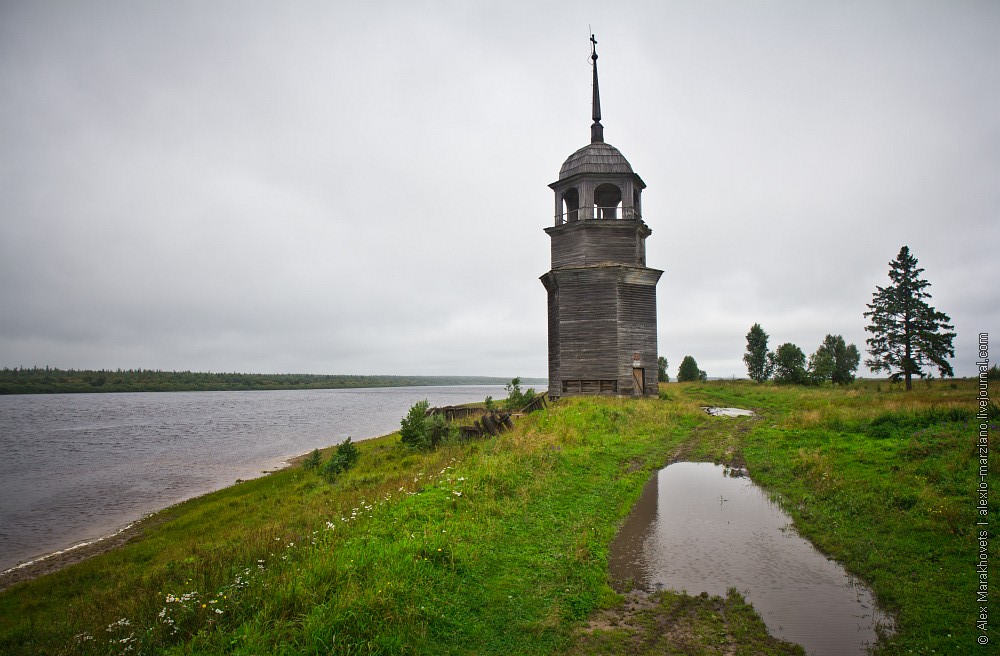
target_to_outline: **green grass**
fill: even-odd
[[[772,387],[733,384],[687,389],[687,393],[714,404],[743,404],[758,408],[765,415],[741,438],[743,459],[755,481],[774,493],[803,535],[872,586],[881,605],[896,614],[897,632],[880,646],[883,653],[981,653],[976,642],[975,561],[979,547],[975,492],[978,481],[978,451],[974,448],[980,422],[975,421],[974,386],[968,381],[916,385],[909,394],[898,385],[863,383],[846,390]],[[724,450],[724,439],[702,440],[701,456],[716,457]],[[996,418],[994,410],[990,440],[991,453],[996,453]],[[995,518],[998,508],[995,494],[989,506],[989,515]],[[991,471],[997,471],[996,456],[991,456]],[[991,543],[995,545],[995,529],[991,528]]]
[[[802,532],[873,587],[878,597],[898,617],[898,633],[885,643],[883,653],[974,653],[972,506],[972,385],[940,383],[905,394],[888,385],[859,384],[847,390],[792,388],[715,382],[665,386],[662,400],[570,399],[519,421],[515,430],[493,439],[449,445],[429,453],[408,451],[393,436],[358,443],[359,464],[329,485],[316,472],[289,469],[181,504],[149,519],[143,535],[125,547],[0,593],[0,654],[77,653],[387,654],[712,653],[709,647],[763,644],[756,653],[795,653],[767,637],[737,594],[725,599],[664,594],[629,634],[611,630],[603,642],[582,631],[588,619],[622,605],[607,583],[608,544],[652,472],[673,457],[746,463],[755,479],[780,498]],[[750,406],[764,415],[760,420],[712,418],[699,411],[699,404]],[[673,630],[674,645],[644,639],[651,626]],[[684,643],[687,634],[717,636],[706,643]]]

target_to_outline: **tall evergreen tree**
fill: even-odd
[[[931,284],[919,276],[925,269],[917,267],[917,259],[912,256],[907,246],[903,246],[896,259],[891,262],[889,274],[891,284],[883,288],[878,286],[864,315],[872,321],[865,329],[873,335],[866,340],[871,357],[865,362],[872,372],[898,370],[892,375],[904,377],[907,391],[912,389],[911,375],[924,376],[923,367],[929,363],[937,366],[941,376],[954,376],[953,370],[946,358],[955,356],[952,341],[955,336],[949,317],[926,303],[931,294],[925,291]]]
[[[743,359],[747,367],[749,377],[756,382],[763,382],[770,378],[772,371],[771,362],[767,356],[768,352],[767,346],[768,336],[759,323],[755,323],[746,335],[747,347]]]
[[[690,355],[684,357],[678,371],[677,382],[688,382],[702,380],[702,372],[698,367],[696,360]]]

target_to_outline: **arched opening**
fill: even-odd
[[[578,190],[575,188],[570,188],[563,192],[562,197],[564,214],[566,221],[577,221],[580,207]]]
[[[619,211],[622,201],[622,193],[620,188],[616,185],[609,183],[604,183],[596,187],[594,194],[595,217],[601,219],[616,219],[619,215]]]

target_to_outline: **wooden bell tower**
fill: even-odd
[[[561,167],[558,180],[549,185],[555,193],[555,225],[545,229],[551,239],[551,270],[540,278],[548,294],[549,397],[579,395],[654,396],[658,395],[656,285],[663,271],[646,267],[645,240],[652,232],[642,219],[641,194],[646,185],[618,149],[604,142],[601,120],[597,65],[596,40],[592,34],[593,114],[590,143],[569,156]]]

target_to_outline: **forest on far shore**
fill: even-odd
[[[294,390],[447,385],[501,385],[509,382],[510,378],[477,376],[405,376],[381,375],[267,374],[221,373],[132,369],[126,370],[84,370],[44,368],[5,368],[0,371],[0,394],[191,391]],[[546,383],[541,379],[524,379],[529,382]]]

